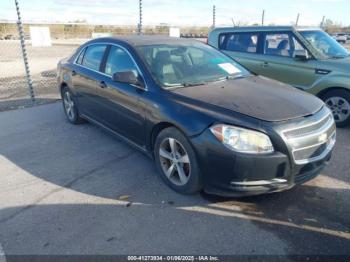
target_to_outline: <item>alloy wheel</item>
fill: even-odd
[[[63,100],[66,113],[68,117],[71,121],[74,121],[75,114],[74,109],[74,103],[71,97],[71,95],[67,90],[64,94],[64,96]]]
[[[182,186],[186,184],[189,180],[191,172],[191,166],[189,156],[184,147],[180,142],[173,138],[166,138],[161,142],[159,149],[159,156],[162,169],[167,178],[175,185]]]
[[[329,97],[325,102],[332,112],[335,120],[335,122],[342,122],[346,120],[349,117],[350,113],[350,106],[349,102],[345,99],[341,97]]]

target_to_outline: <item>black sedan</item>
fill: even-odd
[[[283,191],[313,178],[323,169],[330,159],[335,140],[335,127],[333,118],[330,112],[318,98],[275,81],[254,75],[230,58],[212,47],[196,41],[164,37],[129,36],[125,37],[95,39],[84,44],[69,58],[60,61],[58,68],[58,80],[65,112],[69,121],[75,125],[87,120],[107,130],[154,158],[162,178],[173,189],[182,193],[193,193],[203,189],[207,192],[221,195],[240,196]]]

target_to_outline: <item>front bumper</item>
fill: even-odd
[[[255,195],[278,192],[290,189],[296,185],[304,183],[316,177],[325,167],[331,158],[332,150],[329,151],[327,155],[317,161],[300,165],[295,164],[288,153],[275,152],[271,154],[263,155],[252,155],[236,153],[228,149],[224,146],[207,130],[199,136],[191,139],[193,145],[197,154],[197,159],[200,165],[201,172],[204,186],[204,191],[211,194],[234,197],[238,197]]]

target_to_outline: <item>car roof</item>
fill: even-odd
[[[318,27],[305,27],[287,26],[251,26],[247,27],[217,27],[211,32],[216,31],[293,31],[293,30],[297,31],[312,30],[322,30]]]
[[[123,42],[125,43],[134,46],[154,45],[169,44],[189,44],[200,43],[200,41],[196,40],[187,39],[157,35],[152,36],[138,35],[131,35],[127,36],[121,36],[109,37],[97,38],[89,42],[92,43],[104,42],[113,43]]]

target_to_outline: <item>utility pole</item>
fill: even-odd
[[[295,26],[298,26],[300,15],[300,13],[298,13],[296,21]]]
[[[18,17],[17,23],[20,40],[21,47],[24,64],[27,81],[28,87],[28,92],[30,97],[33,103],[35,101],[35,97],[33,87],[33,83],[31,78],[29,65],[28,62],[27,53],[25,44],[25,40],[24,35],[23,28],[20,11],[18,2],[19,1],[15,0],[15,4],[17,13],[17,19]]]
[[[262,15],[262,24],[261,22],[262,26],[264,26],[265,18],[265,10],[263,10]]]
[[[139,17],[138,30],[138,34],[141,35],[142,33],[142,0],[139,0]]]
[[[215,28],[216,24],[216,7],[217,6],[213,5],[213,12],[212,10],[213,14],[212,28]]]

